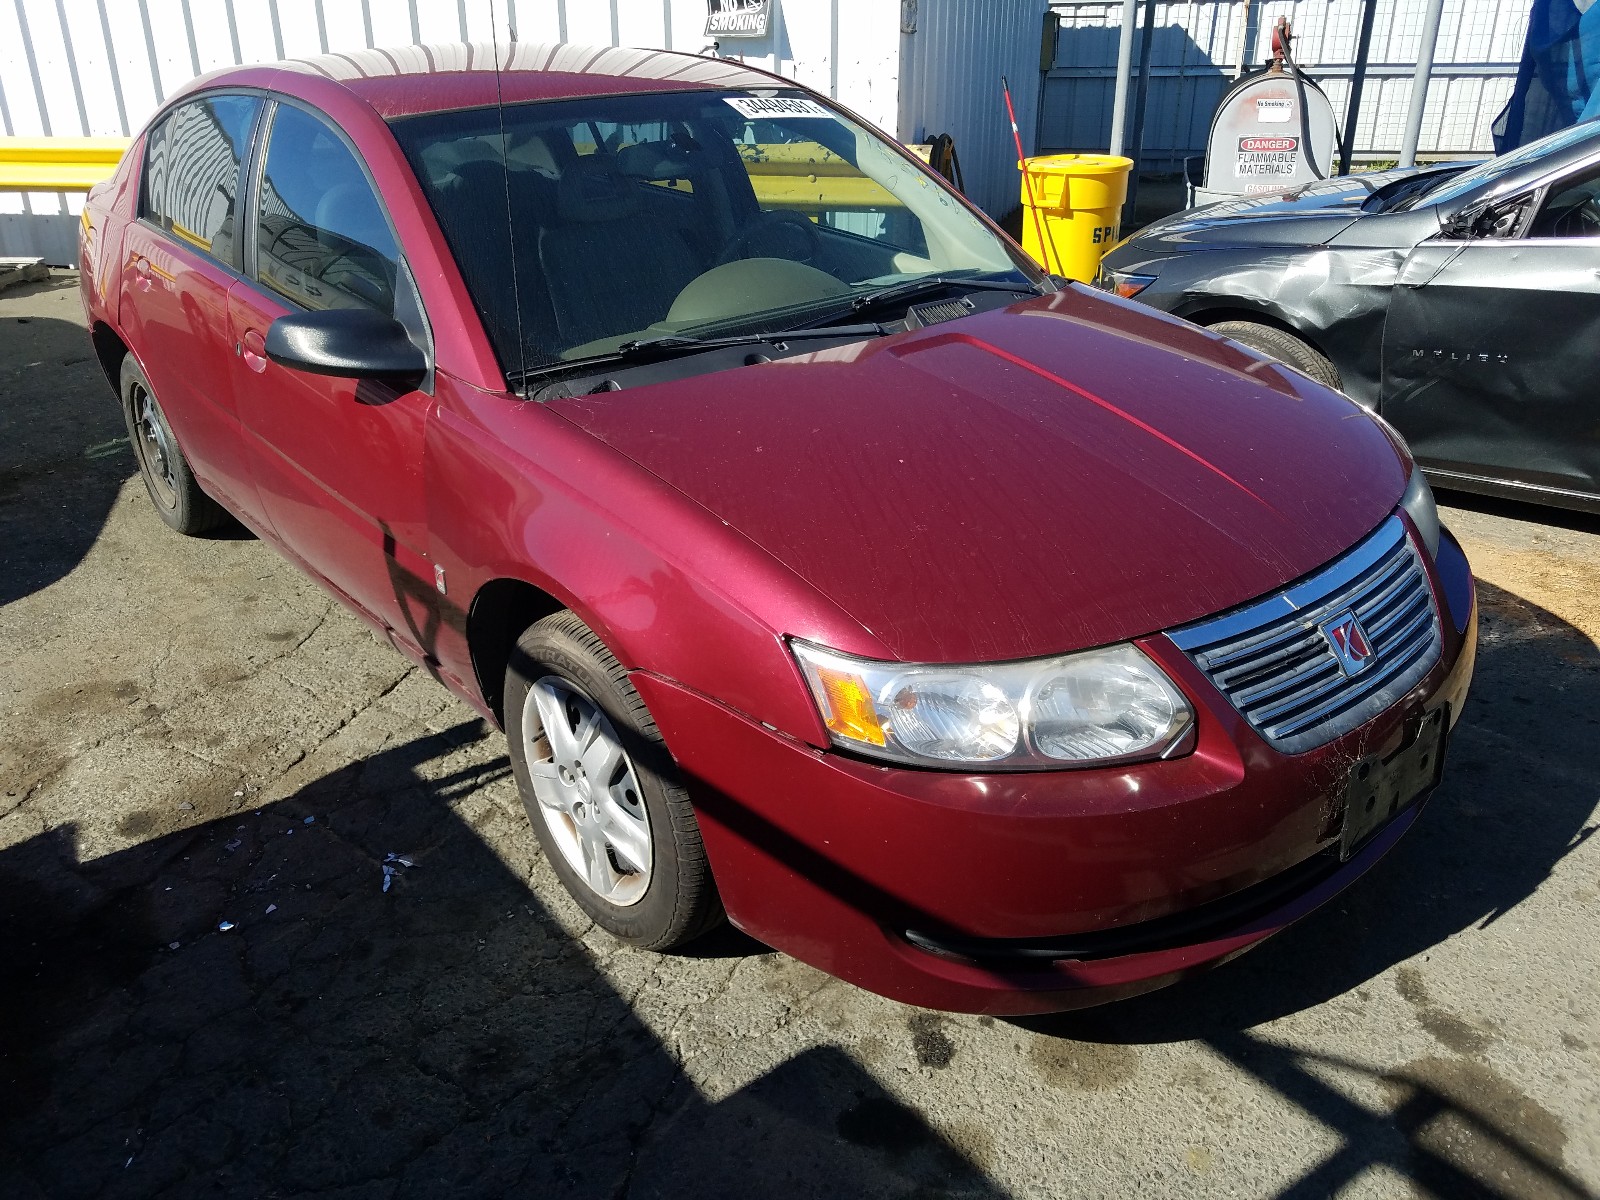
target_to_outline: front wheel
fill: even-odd
[[[661,736],[626,672],[596,635],[571,612],[562,612],[535,623],[520,637],[505,676],[504,714],[512,767],[525,808],[552,868],[584,911],[617,938],[648,949],[665,950],[682,945],[721,923],[723,915],[690,801]]]
[[[1225,336],[1300,371],[1319,383],[1336,390],[1341,388],[1340,376],[1332,362],[1302,339],[1277,327],[1257,322],[1236,320],[1220,322],[1209,327],[1212,332]]]

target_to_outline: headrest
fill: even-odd
[[[624,219],[634,213],[637,203],[636,184],[619,171],[610,156],[597,153],[581,157],[562,174],[557,186],[557,208],[560,219],[566,222],[604,222]]]
[[[634,179],[653,180],[685,179],[691,176],[694,169],[686,152],[668,141],[635,143],[619,150],[616,155],[617,167],[626,175]]]

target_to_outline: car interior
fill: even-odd
[[[840,171],[881,194],[878,212],[831,208],[825,181],[807,205],[763,203],[752,180],[771,144],[751,141],[752,135],[776,136],[740,121],[656,119],[635,124],[561,121],[538,124],[522,120],[506,130],[459,128],[461,114],[450,114],[457,127],[430,138],[401,138],[501,354],[518,344],[518,311],[524,362],[541,363],[606,352],[626,340],[730,321],[749,313],[806,304],[848,294],[860,282],[940,269],[928,252],[922,222],[852,165]],[[827,157],[829,148],[805,142],[799,150]]]

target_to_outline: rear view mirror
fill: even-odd
[[[274,320],[265,337],[265,353],[271,360],[291,369],[327,376],[377,380],[415,385],[423,379],[429,369],[426,355],[412,341],[403,326],[393,318],[366,308],[345,308],[287,315]]]

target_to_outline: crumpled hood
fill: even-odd
[[[1172,216],[1144,228],[1131,240],[1138,248],[1168,252],[1243,246],[1318,246],[1337,236],[1363,215],[1362,204],[1382,187],[1420,173],[1418,168],[1397,168],[1386,171],[1326,179],[1286,191],[1219,202]]]
[[[553,402],[552,409],[672,485],[771,554],[866,627],[895,656],[904,660],[979,661],[1028,657],[1108,643],[1186,623],[1269,592],[1331,560],[1378,524],[1398,502],[1406,482],[1398,456],[1378,427],[1346,399],[1186,323],[1074,287],[1050,296],[911,333],[679,381]]]

